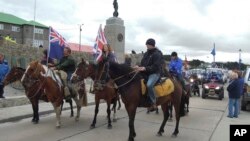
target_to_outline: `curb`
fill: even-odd
[[[29,113],[30,114],[25,114],[18,116],[8,118],[4,119],[0,119],[0,124],[3,123],[10,122],[14,122],[24,119],[28,118],[33,117],[33,113]],[[42,114],[43,115],[54,113],[54,112],[53,108],[52,110],[43,111],[39,112],[39,118]],[[95,105],[95,102],[91,102],[87,104],[89,105],[87,106]],[[63,108],[62,111],[69,110],[70,110],[70,107],[65,107],[67,108]],[[73,106],[73,109],[76,109],[76,106]],[[31,109],[30,111],[32,112],[32,108],[29,109]]]

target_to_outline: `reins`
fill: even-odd
[[[115,86],[117,87],[112,87],[107,85],[107,87],[113,88],[117,88],[116,89],[124,86],[131,82],[136,76],[139,72],[136,70],[134,70],[132,71],[127,74],[122,75],[117,77],[118,78],[111,79],[114,81],[118,80],[126,76],[127,75],[134,73],[135,73],[131,79],[130,79],[126,82],[120,85]]]

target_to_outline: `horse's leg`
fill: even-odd
[[[156,112],[156,114],[159,114],[159,110],[157,105]]]
[[[79,100],[77,96],[76,96],[73,98],[76,104],[77,108],[77,114],[75,118],[75,121],[79,121],[80,113],[82,105],[83,98],[84,97],[80,96]],[[73,107],[72,105],[72,109],[73,111]]]
[[[189,112],[189,97],[188,94],[186,98],[188,98],[186,100],[187,108],[187,112]]]
[[[136,134],[134,126],[134,121],[136,113],[136,111],[137,107],[134,105],[132,105],[126,104],[125,107],[127,111],[129,118],[129,136],[128,141],[134,141],[134,137],[136,137]],[[130,104],[132,104],[131,102]]]
[[[110,116],[111,112],[110,108],[111,102],[110,100],[107,100],[107,110],[108,124],[108,129],[111,129],[112,127],[111,120]],[[116,108],[115,106],[114,108]]]
[[[173,113],[172,115],[173,111],[173,105],[171,101],[168,105],[169,113],[169,121],[173,121],[172,116],[173,118]]]
[[[117,95],[117,100],[119,105],[117,109],[118,110],[120,110],[121,106],[120,97],[118,92]]]
[[[113,105],[114,109],[113,118],[113,122],[114,122],[118,121],[116,119],[116,109],[117,103],[117,99],[115,99]]]
[[[61,127],[61,119],[60,118],[61,106],[56,106],[56,103],[51,104],[53,105],[55,113],[56,113],[56,119],[57,119],[56,123],[56,127],[59,128]]]
[[[63,109],[64,101],[62,101],[61,108],[61,109],[60,116]]]
[[[73,117],[74,115],[73,106],[72,99],[69,99],[68,102],[70,105],[71,112],[70,117]]]
[[[178,101],[174,101],[173,103],[175,110],[176,115],[175,113],[176,117],[176,124],[175,129],[172,135],[172,137],[177,137],[177,136],[179,132],[178,128],[179,126],[180,114],[180,110],[181,106],[180,108],[181,104],[179,104],[183,102],[184,104],[183,99],[180,100],[182,101],[176,102]]]
[[[157,135],[162,136],[162,133],[164,133],[164,128],[169,117],[169,105],[167,102],[166,104],[162,104],[161,106],[164,116],[164,118],[161,125],[159,130],[157,134]]]
[[[35,98],[31,99],[29,99],[32,105],[33,113],[33,117],[32,121],[35,125],[36,124],[39,122],[39,112],[38,114],[39,109],[38,104],[39,100]]]
[[[90,127],[91,128],[95,128],[96,120],[97,115],[99,111],[99,105],[100,99],[99,98],[95,98],[95,105],[96,103],[95,109],[95,113],[94,118]],[[95,97],[97,97],[96,95]]]
[[[185,116],[185,105],[186,99],[184,95],[182,94],[181,98],[180,109],[180,116]]]

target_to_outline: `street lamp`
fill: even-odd
[[[241,51],[243,50],[239,49],[239,70],[241,70],[241,60],[242,62],[241,57]]]
[[[79,43],[79,50],[80,52],[81,44],[81,34],[82,28],[81,27],[85,24],[80,24],[79,27],[80,25],[80,30]]]

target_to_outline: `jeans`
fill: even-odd
[[[239,109],[239,98],[229,98],[228,111],[228,116],[232,118],[233,117],[238,117]]]
[[[181,83],[182,87],[186,92],[185,84],[184,80],[181,74],[179,74],[176,76],[177,78]]]
[[[154,104],[156,103],[156,99],[154,87],[156,83],[159,79],[160,78],[160,74],[157,73],[149,75],[147,83],[148,95],[153,105]]]

